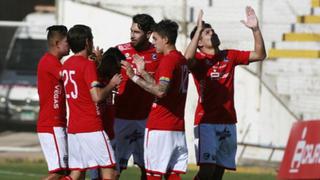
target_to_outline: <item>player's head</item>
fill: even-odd
[[[121,60],[125,60],[126,58],[121,52],[118,48],[112,47],[111,47],[104,53],[101,60],[98,64],[97,70],[98,72],[98,76],[103,79],[108,79],[110,80],[115,74],[120,73],[121,65]]]
[[[72,51],[72,52],[77,53],[81,51],[86,50],[88,54],[91,54],[93,49],[93,36],[91,30],[91,28],[85,25],[75,25],[68,31],[67,40]]]
[[[154,26],[155,22],[153,18],[150,15],[146,14],[136,14],[132,19],[132,24],[130,30],[131,33],[130,34],[131,44],[134,48],[138,49],[145,45],[147,43],[149,43],[149,39],[152,33],[152,27]]]
[[[215,48],[219,47],[220,43],[219,37],[218,36],[215,32],[211,25],[203,21],[203,30],[202,30],[198,44],[198,47],[199,49],[204,48]],[[197,25],[192,31],[190,35],[191,40],[192,39],[197,29]]]
[[[177,23],[171,20],[162,20],[154,26],[153,31],[153,42],[157,52],[159,53],[163,53],[166,46],[175,46],[176,41],[178,33],[178,29],[179,27]]]
[[[47,37],[48,45],[50,49],[54,48],[58,53],[59,55],[64,56],[69,54],[69,46],[67,40],[67,33],[68,31],[66,27],[62,25],[54,25],[47,28]]]

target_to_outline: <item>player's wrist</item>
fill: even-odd
[[[253,32],[256,32],[260,30],[259,26],[255,26],[257,27],[253,27],[251,28]]]
[[[137,83],[136,82],[141,78],[139,76],[135,75],[130,78],[133,82]]]

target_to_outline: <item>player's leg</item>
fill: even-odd
[[[64,176],[67,175],[67,170],[66,172],[68,162],[67,161],[68,157],[67,156],[67,138],[65,130],[65,128],[61,127],[53,127],[51,133],[38,133],[40,144],[46,160],[47,162],[49,174],[48,176],[43,179],[53,180],[58,179],[59,179]]]
[[[144,162],[144,138],[145,134],[146,120],[138,120],[136,121],[135,122],[135,128],[134,135],[136,139],[136,141],[132,142],[133,148],[133,153],[132,151],[134,163],[135,164],[140,168],[141,175],[140,178],[142,180],[146,180],[146,172]]]
[[[216,166],[216,168],[214,172],[214,178],[217,180],[222,180],[222,178],[224,174],[225,168],[224,167]]]
[[[127,168],[128,161],[131,155],[132,155],[133,147],[132,143],[136,140],[132,136],[133,132],[134,134],[134,130],[132,127],[133,124],[131,120],[127,120],[115,118],[115,139],[116,145],[115,152],[117,160],[117,166],[119,173],[125,169]]]
[[[217,152],[216,160],[217,164],[214,175],[215,179],[220,180],[222,179],[224,172],[225,168],[229,169],[234,170],[236,169],[235,158],[236,158],[237,144],[236,125],[234,124],[219,124],[221,125],[216,125],[216,133],[219,140],[219,148]]]
[[[167,173],[165,177],[165,179],[170,180],[181,180],[180,174],[185,174],[187,169],[188,159],[188,152],[185,134],[185,132],[173,131],[169,131],[168,134],[170,134],[170,138],[173,139],[174,143],[173,151],[172,152],[170,161],[168,167],[169,171]]]
[[[215,168],[216,170],[216,153],[218,149],[219,145],[218,146],[219,141],[216,135],[214,128],[211,124],[198,124],[200,125],[194,127],[195,145],[196,158],[198,166],[199,166],[199,170],[194,179],[199,180],[209,180],[213,179]]]
[[[101,175],[101,179],[104,180],[113,180],[116,178],[115,174],[116,176],[114,168],[100,168]]]

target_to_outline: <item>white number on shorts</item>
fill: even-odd
[[[74,70],[66,71],[68,70],[63,70],[62,75],[63,73],[64,81],[64,86],[66,87],[69,82],[71,82],[74,88],[72,92],[71,90],[70,94],[66,91],[66,98],[70,98],[70,96],[71,94],[71,98],[76,99],[78,96],[78,90],[76,82],[73,79],[73,75],[75,75],[75,71]]]
[[[180,92],[183,93],[187,93],[188,83],[188,72],[189,74],[188,67],[186,65],[182,65],[181,68],[181,77]]]

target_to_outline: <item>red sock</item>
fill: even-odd
[[[174,174],[170,174],[167,179],[168,180],[181,180],[181,178],[179,174],[173,173]]]
[[[69,176],[65,176],[61,178],[59,179],[61,180],[74,180]]]
[[[161,176],[147,175],[147,180],[160,180],[163,178]]]

